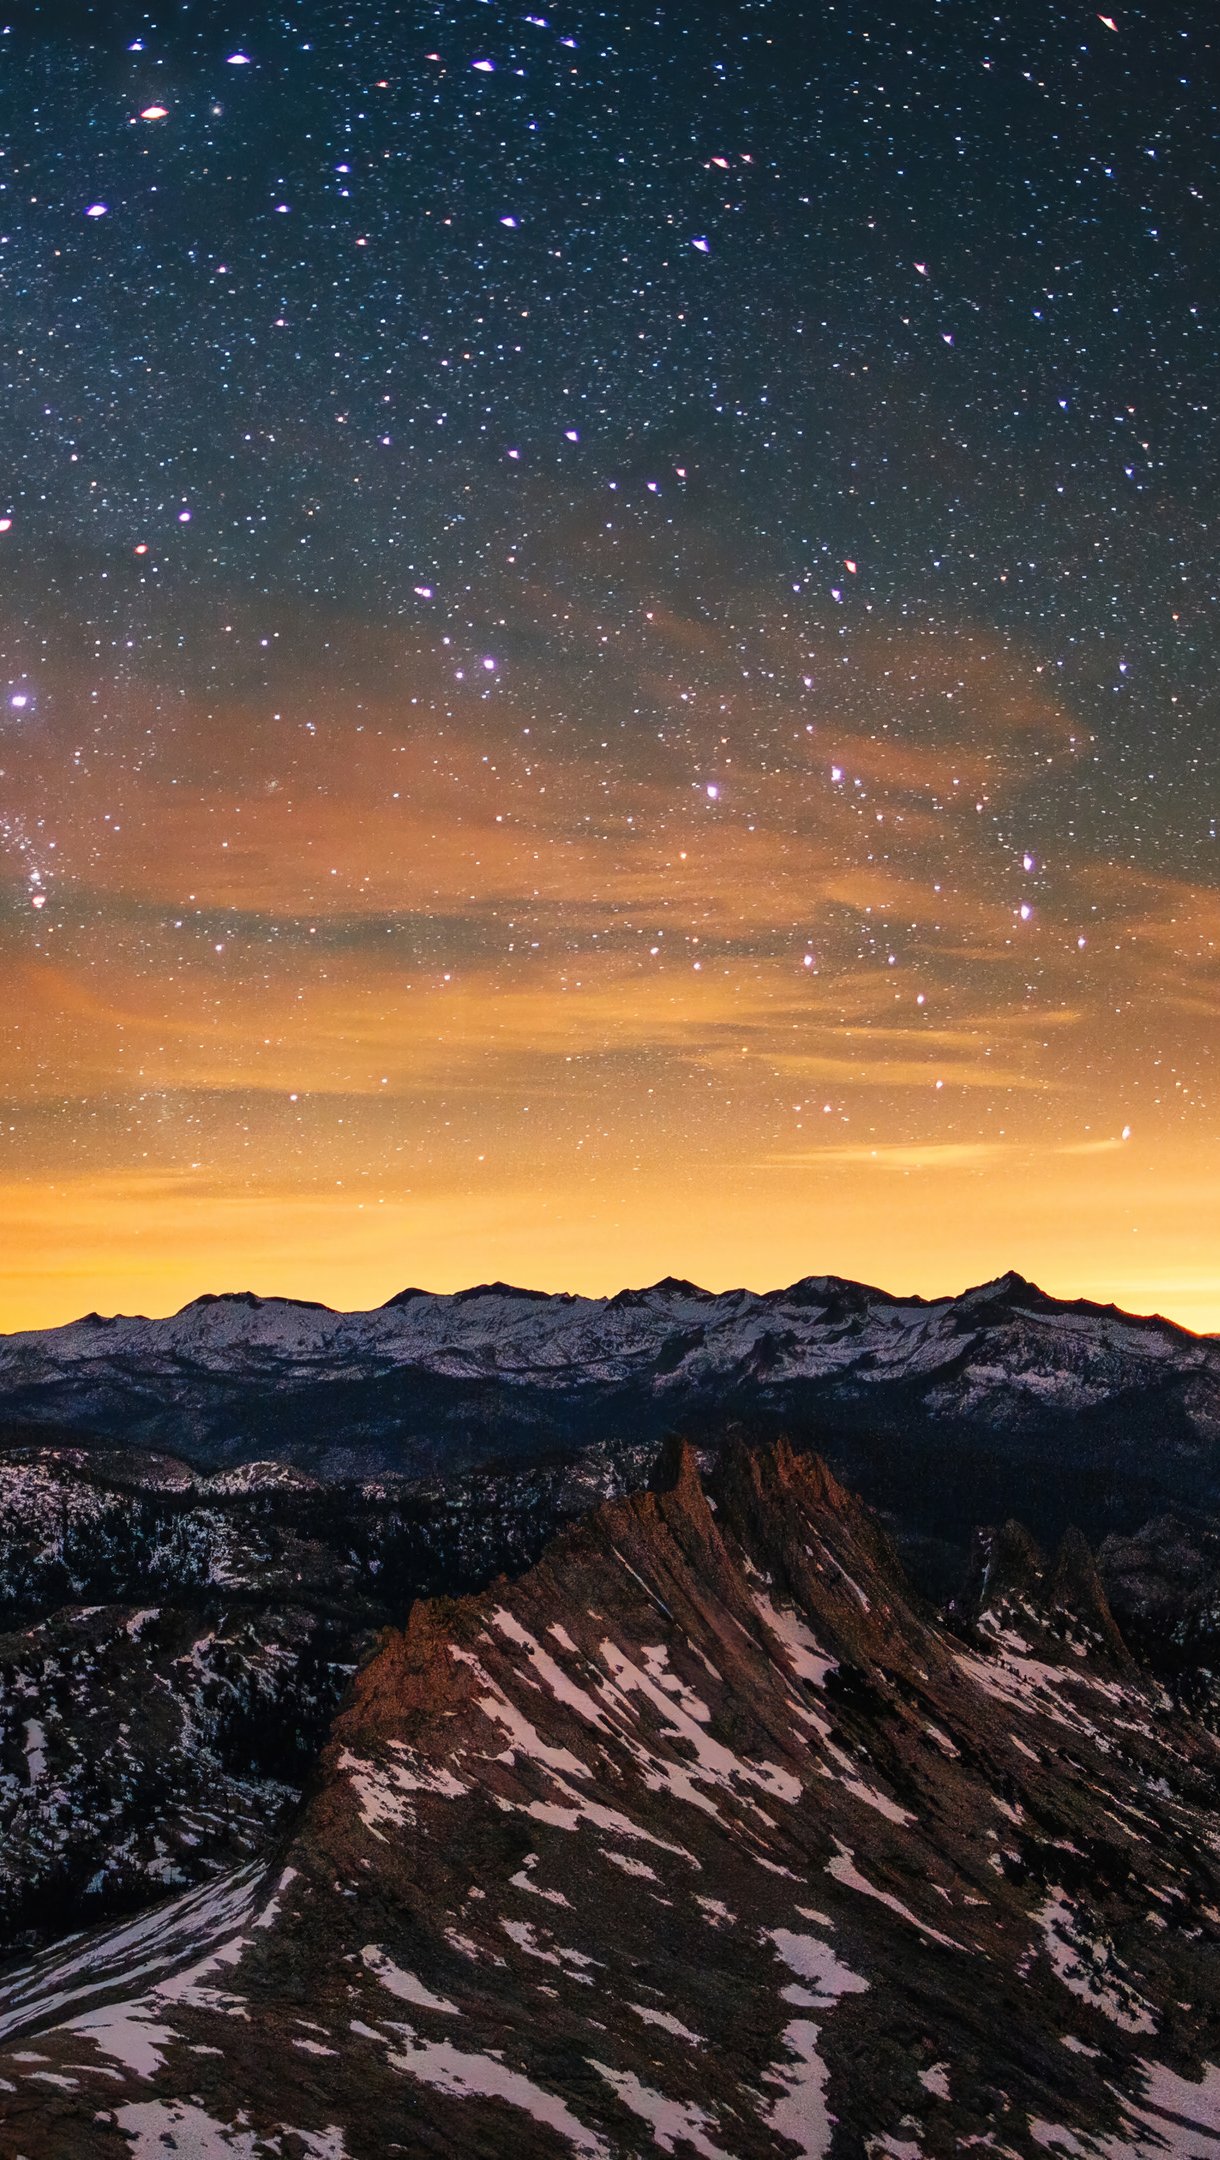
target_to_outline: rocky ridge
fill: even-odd
[[[505,1567],[517,1571],[536,1558],[558,1525],[617,1489],[636,1457],[626,1448],[613,1469],[594,1449],[573,1465],[551,1465],[432,1487],[391,1479],[329,1490],[289,1467],[253,1464],[203,1476],[164,1456],[41,1448],[0,1453],[0,1957],[210,1878],[218,1867],[262,1853],[299,1801],[347,1682],[383,1625],[400,1618],[416,1595],[478,1587]]]
[[[1023,2160],[1054,2151],[1099,2160],[1220,2160],[1220,1856],[1215,1826],[1218,1742],[1127,1656],[1088,1558],[1071,1547],[1055,1566],[1013,1537],[950,1632],[911,1589],[882,1528],[815,1459],[730,1446],[705,1487],[687,1450],[648,1491],[604,1504],[553,1542],[534,1568],[475,1597],[420,1602],[366,1663],[335,1725],[303,1812],[268,1871],[236,1870],[157,1914],[45,1954],[0,1992],[0,2110],[5,2150],[42,2160],[159,2160],[171,2148],[207,2160],[373,2160],[395,2153],[595,2160],[667,2152],[713,2160],[935,2160],[975,2149]]]

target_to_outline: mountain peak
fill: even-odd
[[[542,1305],[572,1303],[572,1293],[554,1293],[513,1285],[498,1280],[473,1286],[451,1294],[453,1304],[462,1305],[489,1298]]]
[[[727,1306],[739,1300],[745,1294],[739,1291],[712,1293],[685,1279],[668,1276],[646,1287],[620,1289],[606,1300],[606,1309],[613,1312],[654,1308],[657,1304],[666,1305],[679,1300],[701,1306],[720,1303]]]
[[[830,1274],[806,1276],[784,1289],[766,1293],[769,1301],[784,1303],[808,1303],[814,1300],[848,1300],[864,1306],[871,1304],[924,1303],[922,1298],[899,1299],[877,1286]]]
[[[1015,1270],[1007,1270],[998,1277],[973,1286],[962,1292],[956,1301],[960,1305],[974,1305],[1008,1300],[1029,1295],[1048,1304],[1055,1303],[1038,1286]]]
[[[704,1303],[715,1302],[718,1295],[735,1296],[733,1292],[717,1294],[709,1291],[689,1280],[667,1275],[637,1294],[644,1297],[655,1297],[669,1299],[679,1298]]]
[[[700,1474],[697,1456],[691,1442],[683,1436],[672,1434],[664,1439],[653,1467],[649,1482],[650,1489],[657,1494],[673,1492],[700,1482]]]
[[[266,1297],[248,1290],[243,1292],[201,1293],[177,1310],[176,1317],[217,1307],[236,1307],[259,1312],[269,1307],[324,1313],[335,1310],[322,1302],[276,1295]]]

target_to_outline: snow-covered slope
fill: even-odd
[[[88,1317],[59,1328],[0,1336],[0,1388],[5,1395],[42,1386],[135,1385],[174,1401],[204,1375],[286,1386],[321,1379],[376,1377],[407,1367],[454,1378],[496,1378],[512,1385],[544,1388],[629,1382],[700,1383],[755,1369],[772,1381],[853,1374],[867,1387],[899,1376],[929,1378],[1003,1326],[1018,1330],[1024,1357],[972,1361],[972,1390],[982,1403],[997,1386],[1016,1385],[1035,1399],[1082,1408],[1104,1399],[1121,1367],[1151,1373],[1184,1365],[1220,1383],[1220,1345],[1157,1320],[1138,1319],[1106,1308],[1057,1304],[1014,1274],[944,1300],[903,1299],[834,1278],[810,1278],[781,1291],[712,1293],[674,1280],[604,1299],[534,1293],[494,1284],[451,1295],[408,1292],[370,1312],[343,1313],[315,1304],[241,1294],[200,1298],[166,1319]]]
[[[687,1452],[664,1488],[606,1506],[554,1544],[536,1569],[477,1598],[420,1605],[368,1664],[336,1725],[304,1816],[268,1875],[234,1874],[155,1919],[70,1945],[0,1984],[0,2150],[42,2160],[383,2160],[387,2154],[468,2160],[942,2160],[975,2150],[1034,2160],[1049,2152],[1100,2160],[1220,2160],[1220,1879],[1213,1814],[1220,1746],[1175,1710],[1159,1685],[1090,1648],[1103,1606],[1073,1614],[1068,1566],[1045,1604],[1032,1573],[968,1641],[945,1633],[911,1597],[877,1528],[818,1463],[776,1450],[729,1450],[707,1495]]]

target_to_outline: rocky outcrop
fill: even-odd
[[[1057,1664],[1070,1659],[1087,1660],[1093,1668],[1129,1672],[1135,1662],[1113,1614],[1095,1557],[1078,1529],[1067,1529],[1052,1560],[1046,1557],[1021,1523],[1010,1521],[999,1528],[977,1531],[966,1585],[950,1607],[952,1619],[978,1642],[999,1642],[1025,1655],[1036,1654]]]
[[[941,2160],[976,2148],[1031,2160],[1049,2151],[1120,2160],[1220,2155],[1220,1871],[1213,1831],[1219,1749],[1154,1683],[1105,1663],[1106,1642],[1051,1660],[1030,1643],[948,1634],[906,1582],[884,1532],[820,1463],[780,1447],[730,1450],[705,1483],[689,1450],[675,1455],[655,1488],[602,1506],[554,1541],[534,1568],[475,1597],[431,1600],[381,1639],[335,1725],[301,1820],[263,1880],[236,1873],[127,1931],[69,1944],[11,1979],[0,1997],[0,2149],[47,2160],[149,2160],[173,2149],[210,2160],[381,2160],[385,2154],[604,2159],[668,2152],[711,2160]],[[1090,1571],[1072,1550],[1037,1583],[1042,1602],[1098,1626]]]

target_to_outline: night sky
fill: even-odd
[[[0,37],[0,700],[0,1326],[64,1319],[85,1308],[167,1310],[205,1288],[280,1290],[348,1305],[493,1277],[599,1292],[673,1271],[717,1286],[834,1271],[933,1294],[1017,1266],[1047,1285],[1220,1327],[1217,895],[1218,164],[1215,8],[938,4],[595,7],[196,6],[24,6]]]

